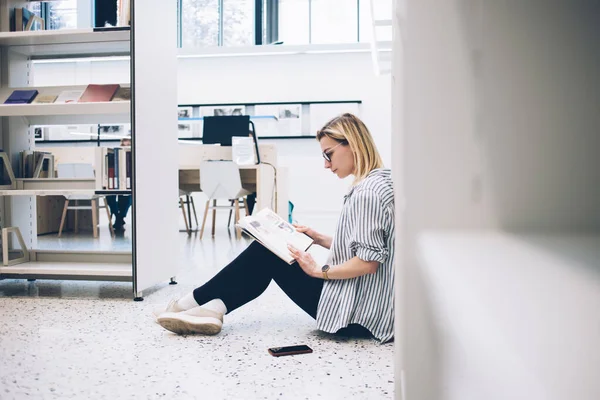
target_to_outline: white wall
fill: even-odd
[[[458,261],[452,286],[432,286],[433,279],[445,273],[417,259],[417,238],[424,232],[435,230],[489,229],[493,231],[600,231],[600,165],[597,154],[600,147],[600,35],[598,21],[600,10],[597,2],[571,1],[486,2],[475,0],[454,0],[443,2],[428,0],[408,0],[403,70],[398,69],[396,78],[404,79],[396,90],[403,90],[406,115],[402,140],[393,149],[405,155],[405,162],[396,169],[403,172],[399,180],[406,199],[404,218],[401,266],[407,275],[400,294],[405,302],[401,350],[407,380],[406,399],[501,399],[508,398],[541,399],[565,398],[596,399],[600,385],[578,384],[568,373],[577,368],[597,369],[600,365],[574,365],[571,359],[557,358],[554,362],[564,364],[565,374],[546,374],[542,384],[548,397],[540,396],[535,380],[510,380],[500,361],[504,355],[501,348],[485,348],[490,356],[480,368],[473,368],[473,346],[450,339],[444,325],[457,328],[456,316],[434,304],[442,297],[458,302],[459,295],[478,283],[459,275],[462,264]],[[538,272],[535,277],[520,275],[518,270],[507,279],[506,294],[516,304],[553,316],[547,304],[532,304],[526,290],[517,294],[510,291],[510,282],[527,279],[543,292],[552,278]],[[575,297],[583,280],[574,257],[558,257],[566,261],[562,277],[566,295]],[[493,347],[494,329],[466,309],[455,308],[454,312],[477,328],[477,339]],[[523,365],[536,365],[535,356],[554,351],[527,337],[529,348],[513,349]],[[490,261],[476,267],[489,267],[505,255],[482,252]],[[499,285],[493,274],[509,273],[499,267],[488,275],[489,282]],[[595,259],[590,274],[597,281],[600,273]],[[584,347],[597,352],[597,344],[586,341]],[[497,316],[490,309],[485,316],[493,321]],[[576,332],[573,337],[588,338],[588,333]],[[518,306],[510,310],[518,321]],[[566,388],[575,389],[568,397]],[[537,369],[530,374],[542,376]],[[430,277],[423,273],[428,266]],[[446,257],[447,268],[453,267]],[[474,245],[473,252],[482,250]]]
[[[264,56],[181,58],[178,67],[178,104],[298,101],[363,100],[359,113],[371,131],[387,166],[391,166],[391,92],[389,75],[377,77],[373,72],[370,53],[366,52],[321,54],[281,54]],[[341,207],[343,195],[352,181],[348,180],[343,182],[323,168],[323,162],[317,142],[313,139],[274,140],[278,147],[280,164],[289,167],[290,189],[290,199],[295,205],[294,217],[298,219],[321,225],[322,229],[331,230]],[[69,62],[54,64],[37,64],[33,76],[35,86],[98,83],[129,83],[128,61],[103,62],[102,68],[94,68],[95,62]]]

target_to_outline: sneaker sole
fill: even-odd
[[[158,323],[158,318],[165,314],[180,313],[177,311],[169,311],[165,308],[161,309],[155,310],[152,311],[154,322]],[[204,315],[195,315],[192,317],[208,317],[212,318],[219,319],[222,325],[223,319],[221,318],[217,318],[213,316],[217,313],[215,313],[209,310],[204,310],[199,314],[206,314]]]
[[[222,322],[218,319],[210,317],[199,317],[182,315],[178,313],[169,313],[170,315],[163,315],[158,318],[157,321],[162,327],[172,332],[179,334],[193,334],[216,335],[221,331],[222,326]]]

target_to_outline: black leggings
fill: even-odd
[[[202,305],[213,299],[221,299],[226,306],[229,313],[256,298],[264,292],[273,279],[287,296],[312,317],[316,319],[317,308],[323,285],[323,280],[307,276],[296,262],[290,265],[283,261],[255,240],[249,247],[204,285],[195,289],[193,295],[198,304]]]

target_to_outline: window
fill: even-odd
[[[219,0],[181,0],[181,27],[182,47],[200,47],[217,46],[219,43],[219,29],[220,13]]]
[[[276,40],[288,44],[308,44],[347,43],[366,42],[370,40],[372,31],[369,2],[365,0],[177,0],[180,12],[181,47],[233,46],[244,46],[259,43],[260,37],[264,43]],[[375,19],[391,19],[392,0],[373,0]],[[391,28],[385,33],[378,32],[378,40],[391,40]],[[260,27],[262,30],[256,39],[254,30]]]
[[[279,0],[279,6],[278,22],[279,26],[279,40],[287,44],[302,44],[313,43],[317,44],[334,43],[356,43],[359,39],[359,4],[361,12],[360,22],[365,24],[370,30],[370,20],[363,18],[362,11],[369,3],[365,0]]]
[[[36,2],[27,6],[29,10],[40,16],[45,20],[46,30],[71,29],[77,29],[77,0],[64,0],[59,2]]]
[[[350,43],[358,41],[358,12],[356,0],[311,0],[311,8],[310,12],[311,18],[310,28],[311,32],[311,38],[310,43],[320,44],[327,43]]]
[[[370,15],[370,7],[368,1],[360,0],[359,14],[360,18],[359,22],[360,34],[360,42],[370,42],[372,35],[372,29]],[[388,0],[372,0],[373,4],[374,18],[380,20],[392,18],[392,2]],[[377,30],[377,40],[392,40],[392,27],[379,27]]]
[[[278,30],[279,34],[278,40],[286,44],[303,44],[310,43],[310,24],[309,5],[308,0],[279,0]]]
[[[223,27],[222,34],[223,38],[222,43],[223,46],[242,46],[254,44],[254,6],[255,0],[222,0],[223,4]]]
[[[181,37],[182,47],[236,46],[250,45],[254,44],[254,6],[255,0],[181,0]]]
[[[46,6],[46,29],[77,29],[77,0],[64,0],[57,2],[48,2],[44,3]]]

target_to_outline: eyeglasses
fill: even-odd
[[[327,151],[323,151],[322,154],[323,157],[326,161],[331,162],[331,155],[333,154],[333,150],[341,145],[346,143],[347,142],[343,141],[341,142],[332,148]]]

